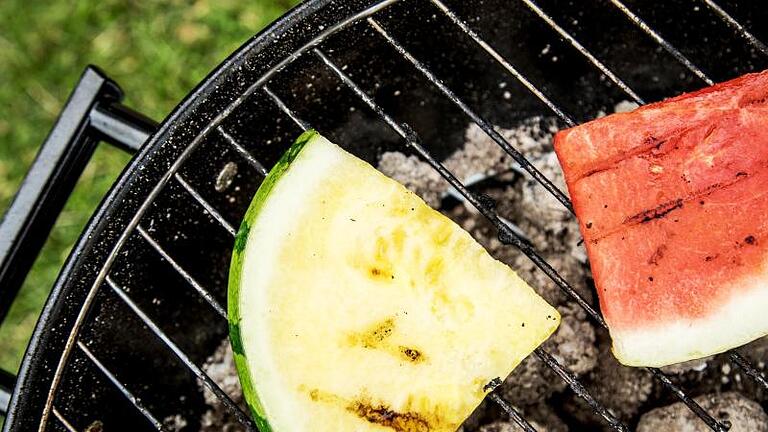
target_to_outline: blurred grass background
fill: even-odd
[[[296,4],[298,0],[144,0],[140,1],[104,0],[47,1],[1,0],[0,5],[0,170],[0,213],[5,211],[44,138],[85,66],[90,63],[97,65],[120,84],[127,95],[124,103],[158,120],[162,119],[210,70],[247,39]],[[0,368],[15,372],[47,295],[72,245],[102,198],[128,161],[128,156],[106,145],[101,145],[84,173],[35,264],[0,331]]]

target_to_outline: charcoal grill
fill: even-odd
[[[537,252],[536,247],[511,230],[488,199],[469,190],[439,162],[461,144],[464,127],[473,121],[570,211],[571,201],[496,132],[495,126],[509,126],[534,115],[556,115],[562,128],[584,122],[624,99],[644,104],[768,66],[767,28],[768,10],[761,2],[604,0],[581,2],[558,0],[384,0],[309,0],[250,40],[218,67],[156,128],[154,123],[119,105],[121,90],[95,67],[86,70],[3,221],[0,304],[3,314],[98,139],[138,152],[92,219],[61,272],[40,319],[15,382],[11,374],[0,375],[7,415],[4,431],[83,431],[97,419],[105,430],[163,430],[162,418],[180,413],[193,431],[205,405],[197,382],[208,387],[249,431],[257,428],[199,366],[227,334],[225,303],[227,274],[233,236],[253,194],[269,168],[302,130],[312,127],[371,163],[385,151],[397,150],[415,154],[427,162],[496,227],[501,241],[522,251],[601,326],[605,325],[596,307],[584,299]],[[534,355],[548,366],[614,430],[629,430],[578,379],[547,352],[539,348]],[[729,425],[705,411],[659,369],[647,370],[713,430],[727,431]],[[728,358],[766,390],[765,377],[735,350]],[[488,396],[527,432],[535,429],[494,391]],[[227,183],[216,179],[226,164],[236,164],[237,172]]]

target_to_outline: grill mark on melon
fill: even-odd
[[[396,327],[394,318],[388,318],[384,320],[376,323],[363,331],[350,333],[346,339],[349,346],[358,346],[367,349],[380,350],[413,364],[424,363],[427,359],[422,349],[411,346],[403,345],[390,340]]]
[[[683,207],[685,200],[682,198],[678,198],[661,204],[654,208],[642,211],[632,216],[625,219],[622,223],[624,225],[632,225],[640,223],[640,224],[649,222],[655,219],[659,219],[664,217],[673,211]]]
[[[667,138],[661,139],[650,135],[644,139],[643,144],[631,150],[593,165],[593,168],[587,171],[577,179],[575,181],[582,180],[596,174],[613,169],[621,162],[630,158],[659,150],[662,145],[667,142]]]
[[[687,134],[697,132],[698,127],[688,127],[674,130],[661,139],[650,134],[645,138],[642,144],[614,157],[593,164],[593,168],[587,171],[573,182],[575,182],[585,179],[597,174],[619,168],[620,164],[632,158],[636,157],[651,161],[659,161],[672,152],[680,149],[680,142]],[[688,143],[687,147],[697,147],[707,142],[717,128],[717,125],[710,125],[701,139]]]
[[[665,217],[676,210],[680,209],[686,204],[692,201],[708,196],[717,191],[726,189],[744,180],[749,177],[748,172],[740,171],[735,174],[734,179],[724,182],[718,182],[688,194],[683,197],[673,199],[665,202],[653,208],[644,210],[634,215],[628,217],[618,226],[612,229],[604,231],[601,235],[594,237],[589,240],[592,244],[596,244],[601,240],[620,231],[629,229],[634,226],[651,222]]]
[[[374,324],[367,329],[361,332],[357,332],[353,333],[348,336],[348,341],[352,346],[359,345],[365,348],[378,348],[391,336],[395,327],[394,318],[388,318],[380,322]]]
[[[648,263],[654,265],[658,265],[660,260],[664,257],[665,252],[667,248],[666,244],[663,244],[658,247],[650,258],[649,257]]]
[[[399,350],[403,357],[407,360],[411,362],[416,363],[424,361],[423,353],[419,350],[414,348],[403,346],[399,346]]]
[[[427,432],[431,430],[430,423],[420,413],[414,412],[399,412],[395,411],[383,404],[379,404],[375,405],[365,400],[355,400],[346,409],[366,421],[400,432]]]
[[[428,420],[427,415],[414,411],[396,411],[384,403],[373,403],[365,392],[360,396],[350,399],[331,392],[324,391],[317,388],[307,389],[305,385],[300,385],[297,390],[307,394],[312,402],[338,405],[354,415],[371,423],[385,427],[397,432],[428,432],[434,429],[432,424],[438,424],[442,421],[435,415],[431,415],[432,419]]]

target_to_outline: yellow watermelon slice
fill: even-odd
[[[467,233],[402,186],[312,131],[303,134],[272,170],[257,193],[237,235],[230,276],[229,310],[232,345],[245,396],[258,425],[265,431],[436,431],[453,432],[483,399],[490,381],[504,377],[558,327],[560,315],[505,265],[493,259]]]

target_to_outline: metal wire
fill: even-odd
[[[555,104],[524,75],[520,72],[510,63],[485,41],[472,29],[457,16],[452,10],[447,7],[439,0],[430,0],[436,6],[455,24],[468,36],[476,43],[532,93],[537,97],[546,105],[565,123],[570,127],[577,125],[572,117],[564,112],[559,106]]]
[[[309,125],[305,122],[299,118],[294,115],[294,114],[279,97],[277,97],[265,84],[263,87],[264,92],[269,96],[282,112],[286,114],[290,118],[304,131],[309,130]]]
[[[114,375],[94,355],[86,345],[82,341],[78,341],[77,345],[79,348],[86,356],[109,380],[136,409],[154,426],[156,430],[161,431],[165,430],[162,425],[151,413]]]
[[[636,93],[622,80],[611,70],[600,61],[594,55],[569,33],[556,23],[553,18],[546,13],[532,0],[520,0],[563,38],[568,41],[571,45],[592,63],[597,68],[616,85],[620,88],[635,102],[640,105],[645,104],[644,100]]]
[[[536,432],[536,430],[518,411],[500,396],[494,392],[489,393],[488,398],[498,404],[502,409],[506,413],[511,417],[513,421],[519,425],[523,430],[525,432]]]
[[[758,39],[751,33],[740,23],[723,9],[713,0],[701,0],[719,16],[740,35],[756,48],[766,55],[768,55],[768,46]]]
[[[627,427],[617,418],[606,407],[596,400],[578,380],[574,374],[566,369],[556,361],[554,357],[539,346],[534,352],[538,358],[544,362],[548,366],[569,385],[576,395],[584,399],[589,406],[597,413],[606,420],[611,427],[618,431],[628,431]]]
[[[707,75],[676,48],[665,39],[657,32],[653,29],[643,20],[619,0],[608,0],[623,13],[638,27],[649,36],[655,40],[661,47],[673,56],[690,71],[709,85],[715,84]]]
[[[222,126],[218,126],[216,129],[225,140],[253,167],[263,176],[266,176],[268,172],[264,166],[257,160],[236,140],[227,132],[226,132]]]
[[[61,414],[55,406],[53,406],[52,411],[56,419],[70,432],[78,432],[76,428]]]
[[[762,372],[758,371],[751,363],[735,350],[732,350],[728,352],[730,360],[744,370],[744,372],[764,388],[768,390],[768,382]]]
[[[226,311],[206,289],[180,265],[176,261],[173,257],[168,254],[150,235],[140,224],[136,229],[143,238],[170,264],[178,274],[182,276],[219,315],[226,319],[227,315]]]
[[[112,290],[141,320],[150,330],[184,365],[189,370],[215,395],[235,418],[249,430],[259,432],[256,426],[252,421],[223,390],[182,351],[141,309],[128,295],[125,291],[121,288],[107,275],[106,280],[107,284]]]
[[[468,116],[493,140],[527,172],[571,212],[573,212],[571,203],[567,196],[559,189],[503,137],[493,127],[489,122],[477,114],[438,78],[422,63],[414,57],[398,42],[373,18],[367,18],[368,22],[396,51],[413,65],[450,100],[456,105]]]
[[[235,228],[209,203],[203,198],[201,194],[186,181],[180,174],[176,173],[174,177],[177,181],[199,204],[203,206],[206,211],[226,230],[233,236],[236,234]]]

